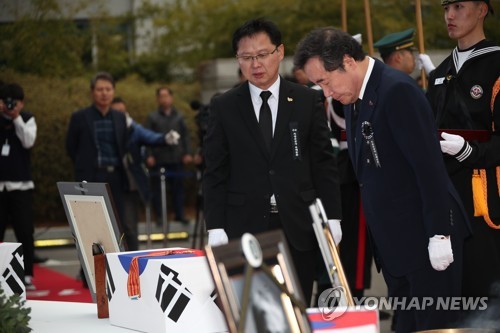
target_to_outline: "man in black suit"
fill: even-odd
[[[109,73],[99,72],[91,79],[90,88],[93,101],[92,105],[77,111],[71,115],[66,140],[66,150],[74,164],[76,181],[100,182],[109,183],[120,221],[124,221],[123,194],[128,185],[122,162],[126,151],[127,133],[126,118],[124,114],[110,108],[114,96],[115,84],[113,77]]]
[[[279,65],[284,56],[284,46],[281,42],[281,33],[271,21],[256,19],[247,22],[234,32],[232,44],[242,72],[248,81],[214,99],[211,106],[209,124],[204,146],[206,166],[203,184],[206,223],[209,234],[209,244],[213,246],[226,243],[227,239],[240,237],[247,232],[255,234],[274,229],[282,229],[286,235],[301,285],[307,301],[311,298],[314,277],[317,247],[308,206],[318,197],[322,200],[337,242],[340,242],[340,199],[336,164],[321,96],[317,91],[286,81],[279,76]],[[260,97],[263,91],[269,92],[270,96],[264,100]]]
[[[375,259],[387,283],[389,296],[417,301],[420,307],[397,307],[398,317],[396,332],[407,332],[453,326],[458,311],[436,311],[437,297],[460,296],[463,239],[470,235],[470,228],[460,199],[445,170],[432,112],[423,92],[409,76],[365,55],[360,46],[350,35],[335,28],[322,28],[313,31],[300,42],[295,55],[295,64],[303,68],[311,81],[321,86],[326,97],[330,96],[344,104],[349,152],[360,187],[364,211],[370,235],[373,240]],[[433,297],[434,304],[423,307],[424,297]]]

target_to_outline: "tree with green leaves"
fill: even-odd
[[[105,70],[120,78],[134,72],[139,74],[148,81],[171,81],[175,79],[190,77],[197,67],[209,60],[234,56],[231,46],[231,35],[238,25],[251,18],[265,17],[274,21],[282,29],[286,55],[292,55],[298,41],[310,30],[323,26],[341,26],[341,0],[283,0],[279,1],[259,0],[250,1],[238,0],[197,0],[145,1],[132,12],[119,16],[111,16],[105,8],[104,0],[65,2],[54,0],[25,0],[30,3],[29,11],[16,13],[17,7],[13,2],[0,5],[0,10],[11,12],[17,19],[12,23],[0,25],[0,65],[17,71],[45,76],[65,77],[79,75],[88,71]],[[389,33],[415,27],[415,2],[406,0],[370,0],[373,37],[376,40]],[[422,11],[426,49],[451,49],[454,45],[447,35],[444,19],[444,12],[438,0],[423,0]],[[363,0],[347,1],[348,32],[352,34],[362,33],[366,44],[366,31]],[[485,28],[486,36],[495,41],[500,40],[500,16],[487,17]],[[133,41],[137,38],[151,38],[150,48],[141,54],[136,54]],[[137,26],[146,21],[152,23],[152,32],[146,36],[137,35]],[[92,6],[91,17],[87,20],[75,20],[76,14]],[[500,12],[500,0],[492,0],[492,4]]]

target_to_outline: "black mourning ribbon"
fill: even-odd
[[[373,159],[377,168],[381,168],[380,160],[374,139],[374,134],[372,126],[370,122],[366,121],[365,120],[362,124],[362,134],[365,139],[366,143],[370,149]],[[367,159],[367,163],[371,163],[369,159]]]
[[[262,134],[266,145],[270,152],[273,134],[272,129],[272,119],[271,110],[268,103],[268,99],[273,94],[269,91],[262,91],[260,95],[262,99],[262,104],[260,110],[259,118],[259,122],[261,129]]]

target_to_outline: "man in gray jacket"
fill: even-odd
[[[156,90],[156,95],[158,103],[158,109],[150,113],[146,120],[145,127],[154,131],[169,135],[172,140],[172,144],[164,147],[156,147],[149,150],[146,165],[152,170],[151,175],[153,194],[153,205],[158,221],[162,215],[162,211],[159,173],[161,168],[165,168],[173,201],[173,207],[175,214],[175,220],[183,222],[187,222],[184,213],[183,165],[192,162],[190,139],[187,127],[183,115],[173,107],[173,93],[171,89],[167,87],[161,87]]]

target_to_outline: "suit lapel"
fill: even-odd
[[[97,150],[97,144],[96,139],[94,126],[93,122],[92,118],[93,119],[91,112],[95,112],[96,111],[98,112],[96,107],[93,104],[90,109],[90,112],[85,112],[84,115],[86,123],[88,127],[90,134],[91,132],[91,137],[94,142],[94,144]]]
[[[353,164],[355,166],[357,165],[356,156],[357,158],[356,149],[356,142],[355,138],[356,133],[353,133],[352,129],[353,127],[353,110],[354,104],[349,104],[351,105],[345,105],[344,108],[344,112],[346,116],[345,118],[346,120],[346,126],[348,147],[355,147],[353,148],[348,149],[349,154]]]
[[[361,166],[365,164],[361,157],[361,153],[364,149],[365,141],[362,132],[362,124],[366,121],[371,122],[376,107],[378,94],[377,93],[377,89],[379,84],[382,71],[382,67],[376,60],[370,77],[367,84],[363,98],[360,104],[360,109],[358,115],[358,120],[356,124],[355,134],[356,140],[355,144],[356,166],[358,173],[361,172]]]
[[[271,149],[271,157],[272,159],[275,155],[280,142],[289,130],[288,126],[290,122],[290,118],[292,114],[295,110],[295,105],[293,95],[293,89],[285,79],[281,79],[279,96],[277,117]]]
[[[257,145],[264,155],[269,159],[270,153],[266,147],[262,133],[256,117],[251,98],[249,89],[248,80],[246,83],[242,84],[238,88],[238,108],[243,119],[251,135],[255,140]]]

